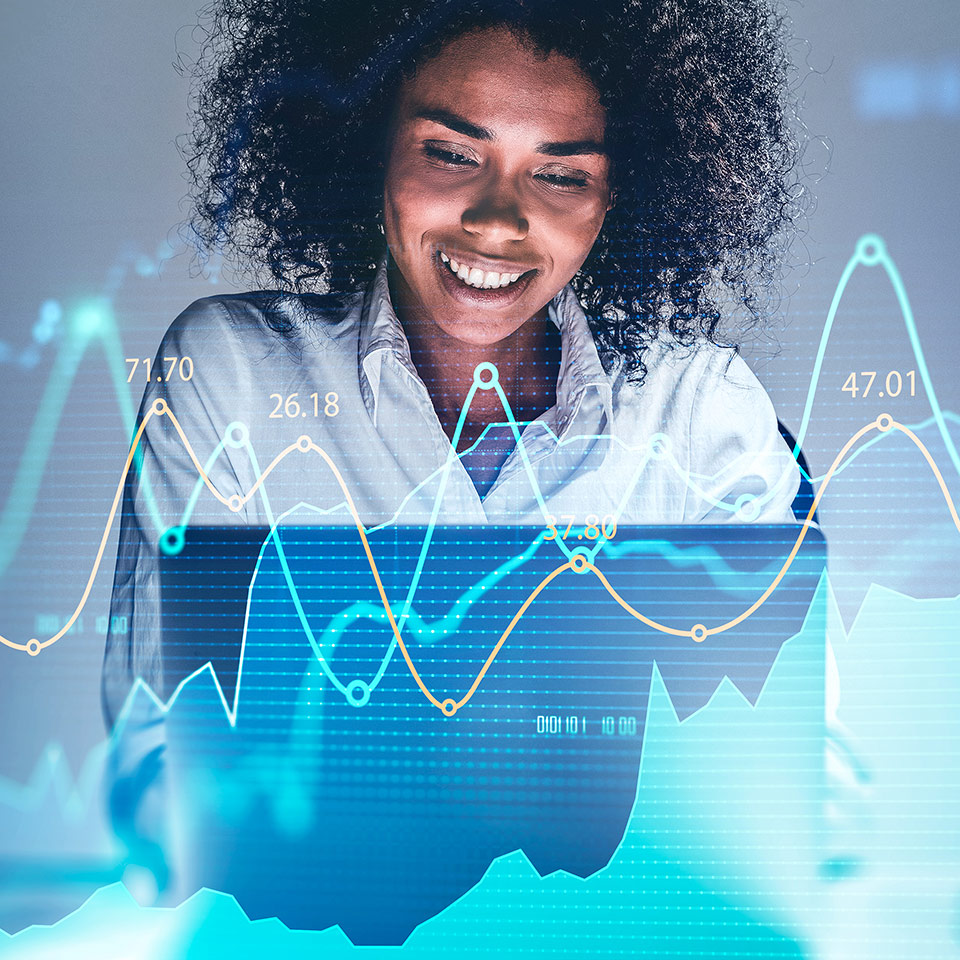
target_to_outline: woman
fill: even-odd
[[[612,3],[521,0],[368,4],[360,23],[355,3],[222,3],[212,10],[206,49],[198,64],[197,126],[186,153],[194,180],[197,237],[232,252],[240,269],[268,275],[271,290],[200,300],[174,321],[157,358],[190,358],[191,373],[148,385],[141,412],[163,399],[203,464],[227,441],[206,472],[230,508],[203,492],[190,522],[263,524],[298,506],[297,523],[352,523],[338,479],[314,457],[288,456],[270,473],[267,496],[246,497],[265,462],[306,434],[332,458],[365,526],[393,523],[541,524],[613,514],[623,523],[788,521],[799,477],[764,390],[723,338],[720,306],[723,289],[754,319],[797,202],[791,172],[797,151],[785,118],[785,63],[778,19],[760,0]],[[163,676],[159,654],[157,540],[147,528],[145,486],[131,475],[126,498],[112,614],[128,618],[130,635],[108,639],[103,690],[111,724],[137,676],[168,694],[179,677]],[[168,417],[156,416],[145,428],[143,467],[162,515],[175,527],[197,481],[197,469]],[[149,710],[117,776],[122,785],[163,740]],[[141,809],[139,786],[126,813]]]

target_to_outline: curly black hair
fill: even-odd
[[[201,17],[201,52],[193,65],[195,126],[183,149],[192,181],[193,215],[189,225],[201,250],[219,246],[241,275],[291,293],[322,292],[338,297],[366,284],[385,248],[378,226],[388,125],[399,84],[455,36],[500,24],[544,54],[555,52],[574,60],[594,82],[605,109],[616,202],[573,286],[588,315],[605,366],[623,365],[630,379],[643,381],[643,347],[664,331],[679,343],[726,338],[719,298],[732,296],[747,320],[760,321],[792,229],[803,212],[805,193],[796,174],[801,146],[791,93],[785,15],[765,0],[321,0],[218,0]]]

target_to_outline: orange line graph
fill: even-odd
[[[793,563],[812,524],[813,518],[831,480],[853,447],[866,435],[874,430],[884,433],[896,428],[910,439],[927,462],[940,488],[955,526],[960,533],[960,517],[941,473],[928,449],[910,428],[883,414],[854,433],[837,454],[825,476],[804,520],[799,527],[796,541],[777,574],[761,595],[739,615],[711,629],[697,623],[688,628],[679,628],[657,622],[636,609],[617,592],[599,568],[582,553],[575,553],[546,576],[526,598],[498,639],[466,693],[458,700],[449,697],[441,700],[428,688],[420,674],[403,639],[388,599],[360,516],[345,480],[329,454],[305,435],[279,452],[246,493],[226,497],[215,487],[196,455],[178,420],[163,399],[158,399],[145,415],[131,443],[90,575],[76,609],[61,630],[44,641],[33,638],[23,645],[0,635],[0,644],[36,656],[40,651],[56,642],[69,630],[85,606],[97,574],[122,495],[124,482],[147,425],[153,417],[168,416],[201,479],[216,499],[230,510],[237,512],[247,503],[282,460],[296,452],[318,454],[328,466],[341,490],[359,536],[387,618],[410,674],[428,701],[448,716],[452,716],[473,697],[507,639],[536,598],[558,576],[568,570],[578,574],[589,572],[598,578],[612,599],[637,620],[662,633],[699,642],[733,628],[754,614],[771,596]]]

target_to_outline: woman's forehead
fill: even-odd
[[[420,67],[401,89],[398,111],[402,120],[411,120],[433,108],[439,108],[488,128],[538,127],[547,139],[603,139],[605,116],[596,88],[581,68],[573,60],[554,52],[547,55],[520,41],[507,28],[491,28],[470,33],[454,39]]]

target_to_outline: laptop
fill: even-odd
[[[750,525],[561,527],[389,525],[368,534],[366,546],[353,526],[191,527],[179,552],[161,557],[162,641],[172,790],[190,863],[190,884],[232,892],[251,917],[277,916],[290,926],[320,929],[338,923],[356,943],[400,943],[417,924],[436,915],[478,882],[494,859],[519,848],[542,875],[559,869],[586,878],[603,868],[618,849],[636,800],[649,697],[655,669],[680,722],[705,707],[727,677],[750,703],[756,702],[784,643],[805,628],[825,565],[825,540],[815,527]],[[823,662],[802,681],[811,716],[823,718]]]

